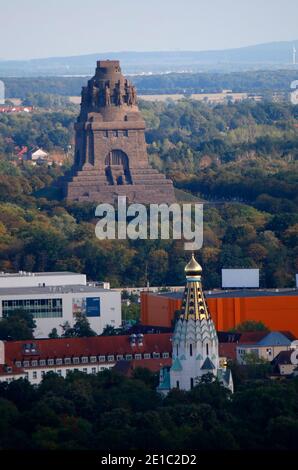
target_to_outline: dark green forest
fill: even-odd
[[[204,200],[204,245],[198,256],[204,267],[204,284],[206,288],[220,287],[221,268],[252,267],[261,268],[261,286],[266,287],[293,287],[298,266],[297,257],[298,218],[297,213],[298,180],[297,175],[298,135],[298,106],[268,102],[248,102],[212,106],[185,99],[180,102],[156,103],[141,102],[141,109],[147,124],[146,136],[151,164],[173,179],[180,200]],[[90,204],[67,203],[61,199],[55,184],[71,164],[71,152],[64,167],[31,166],[26,163],[16,164],[16,147],[38,145],[49,151],[66,151],[73,142],[73,125],[78,112],[77,108],[66,108],[60,101],[51,111],[41,108],[29,115],[0,115],[0,271],[19,271],[75,270],[87,273],[89,279],[110,281],[112,286],[143,285],[148,281],[153,285],[176,285],[184,283],[184,267],[187,256],[180,241],[98,241],[94,234],[94,206]]]
[[[95,449],[100,450],[144,450],[153,449],[157,451],[178,450],[221,450],[234,449],[256,450],[265,449],[296,450],[298,437],[298,379],[279,382],[260,380],[249,381],[239,385],[233,396],[217,382],[210,383],[207,375],[201,384],[188,392],[173,389],[165,399],[155,391],[157,378],[145,369],[136,369],[132,378],[126,378],[108,370],[96,375],[88,375],[78,372],[71,373],[64,379],[52,373],[47,374],[38,388],[23,379],[8,383],[0,383],[0,449],[53,450]]]
[[[235,92],[242,92],[262,94],[279,92],[286,93],[290,91],[290,83],[298,78],[296,70],[260,70],[258,71],[253,71],[222,73],[211,72],[191,73],[176,73],[134,76],[133,80],[138,90],[138,94],[167,94],[180,93],[184,94],[199,93],[203,92],[208,93],[220,92],[224,89],[231,89]],[[86,77],[83,76],[79,77],[24,77],[20,78],[14,77],[1,77],[5,84],[7,98],[19,98],[24,99],[29,93],[37,93],[54,94],[64,96],[78,96],[81,92],[81,87],[86,83]]]

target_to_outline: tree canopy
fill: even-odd
[[[190,393],[173,389],[165,399],[155,391],[156,381],[150,372],[143,370],[136,370],[133,378],[126,378],[111,371],[105,371],[96,375],[88,375],[78,372],[70,373],[66,379],[52,373],[47,374],[38,389],[22,379],[9,383],[0,383],[0,449],[72,450],[76,449],[113,450],[153,449],[163,451],[176,449],[183,450],[271,449],[296,450],[298,435],[297,409],[298,380],[281,382],[263,380],[247,382],[232,395],[217,382],[199,384]]]

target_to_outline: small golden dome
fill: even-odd
[[[202,269],[201,265],[197,262],[194,256],[194,254],[192,254],[192,257],[188,264],[186,265],[185,270],[186,275],[190,276],[192,275],[197,276],[201,274],[202,273]]]

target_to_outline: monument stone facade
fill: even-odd
[[[126,196],[129,202],[148,204],[153,203],[171,203],[175,201],[174,191],[172,182],[155,169],[151,168],[149,164],[144,132],[145,128],[145,123],[138,109],[136,90],[129,80],[122,75],[119,61],[106,61],[98,61],[95,76],[88,81],[88,85],[82,88],[81,110],[75,126],[76,138],[74,163],[70,177],[66,183],[66,199],[76,201],[103,202],[112,204],[117,201],[118,196]]]

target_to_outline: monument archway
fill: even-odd
[[[129,159],[126,153],[119,149],[112,149],[107,155],[105,159],[105,170],[108,181],[110,185],[117,185],[132,184],[130,172],[129,167]]]

